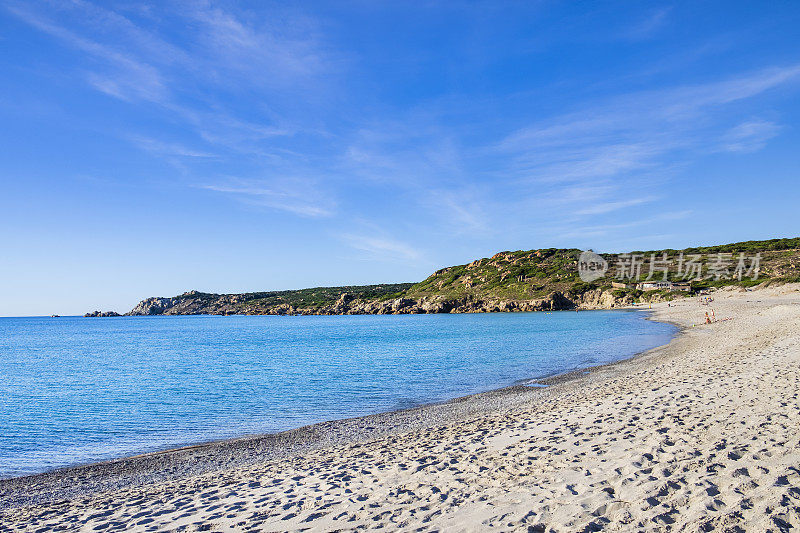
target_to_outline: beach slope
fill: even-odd
[[[266,459],[254,455],[249,462],[195,475],[177,475],[146,484],[132,483],[123,489],[84,490],[79,494],[53,493],[47,502],[8,505],[0,511],[1,527],[14,531],[96,530],[159,531],[263,531],[383,529],[391,530],[504,531],[787,531],[800,526],[800,295],[796,284],[753,292],[717,291],[712,304],[718,323],[701,324],[706,310],[695,298],[653,306],[654,318],[675,323],[685,328],[671,344],[624,362],[599,368],[575,379],[554,382],[549,387],[508,394],[510,401],[492,401],[492,409],[465,409],[462,402],[453,402],[452,413],[390,431]],[[0,486],[0,495],[19,491],[19,482]],[[483,402],[481,395],[465,402]]]

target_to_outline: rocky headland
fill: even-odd
[[[600,254],[608,264],[608,271],[590,282],[581,281],[578,270],[581,250],[553,248],[499,253],[467,264],[442,268],[421,282],[359,286],[321,287],[297,290],[226,294],[191,291],[172,297],[153,297],[142,300],[126,316],[175,315],[313,315],[458,313],[546,311],[572,309],[608,309],[629,306],[636,303],[654,303],[679,299],[699,291],[710,291],[728,285],[735,285],[741,289],[800,280],[800,238],[753,241],[690,249],[630,252],[642,260],[640,280],[648,276],[647,259],[669,257],[666,279],[678,281],[684,273],[681,269],[684,257],[699,257],[701,271],[709,274],[685,284],[654,288],[643,287],[634,280],[621,278],[613,266],[619,255]],[[756,253],[759,257],[758,276],[739,279],[732,272],[739,254],[748,254],[750,268]],[[120,316],[113,312],[95,312],[84,315],[94,317]],[[724,261],[726,275],[719,275],[720,261]]]

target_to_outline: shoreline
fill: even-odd
[[[800,283],[755,292],[719,291],[713,299],[718,322],[696,326],[707,309],[695,300],[652,306],[652,319],[671,322],[681,329],[669,344],[643,352],[629,359],[537,380],[551,385],[543,388],[519,385],[427,407],[315,425],[270,437],[213,444],[72,470],[71,478],[58,473],[23,479],[12,492],[9,482],[0,485],[0,502],[15,498],[0,513],[0,521],[8,531],[113,530],[144,531],[333,531],[382,528],[389,530],[506,531],[786,531],[800,524],[800,368]]]
[[[186,476],[203,475],[226,468],[247,466],[258,462],[284,458],[325,447],[352,444],[456,421],[463,418],[511,407],[519,403],[535,400],[544,393],[557,393],[552,387],[588,378],[593,373],[609,370],[669,346],[679,338],[685,328],[677,323],[655,318],[652,309],[628,307],[613,309],[594,309],[580,311],[641,311],[646,315],[641,319],[669,323],[677,328],[668,342],[614,362],[585,367],[540,377],[522,378],[508,386],[408,408],[315,423],[275,433],[256,434],[191,444],[100,461],[61,467],[38,473],[0,479],[0,511],[88,495],[98,492],[137,486],[143,483],[163,482]],[[248,459],[243,457],[244,453],[256,454],[258,458]],[[69,486],[77,480],[81,483],[79,487]],[[570,309],[550,312],[575,312]]]

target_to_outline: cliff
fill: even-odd
[[[148,315],[237,314],[264,315],[403,314],[532,311],[572,309],[605,309],[629,305],[636,302],[661,301],[686,296],[687,292],[666,289],[643,291],[630,284],[618,284],[613,264],[617,256],[600,254],[609,264],[608,272],[589,283],[581,281],[578,271],[580,249],[549,249],[503,252],[465,264],[441,269],[419,283],[314,288],[310,289],[234,294],[216,294],[192,291],[173,297],[156,297],[143,300],[126,315]],[[703,256],[699,264],[708,270],[718,254],[733,254],[731,261],[735,264],[737,253],[745,253],[752,257],[759,251],[761,260],[758,279],[716,279],[712,275],[691,284],[692,291],[731,285],[747,286],[800,280],[800,239],[775,239],[767,241],[754,241],[682,250],[668,250],[631,252],[645,259],[656,253],[660,258],[665,251],[673,260],[680,254]],[[666,273],[669,279],[680,279],[679,266],[674,260]],[[643,277],[647,275],[647,265],[643,264]]]

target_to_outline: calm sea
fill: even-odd
[[[388,316],[226,317],[210,316],[98,318],[0,318],[0,478],[23,475],[55,468],[211,440],[283,430],[317,422],[409,407],[503,387],[525,380],[618,360],[669,341],[676,328],[646,320],[643,312],[630,311]]]

